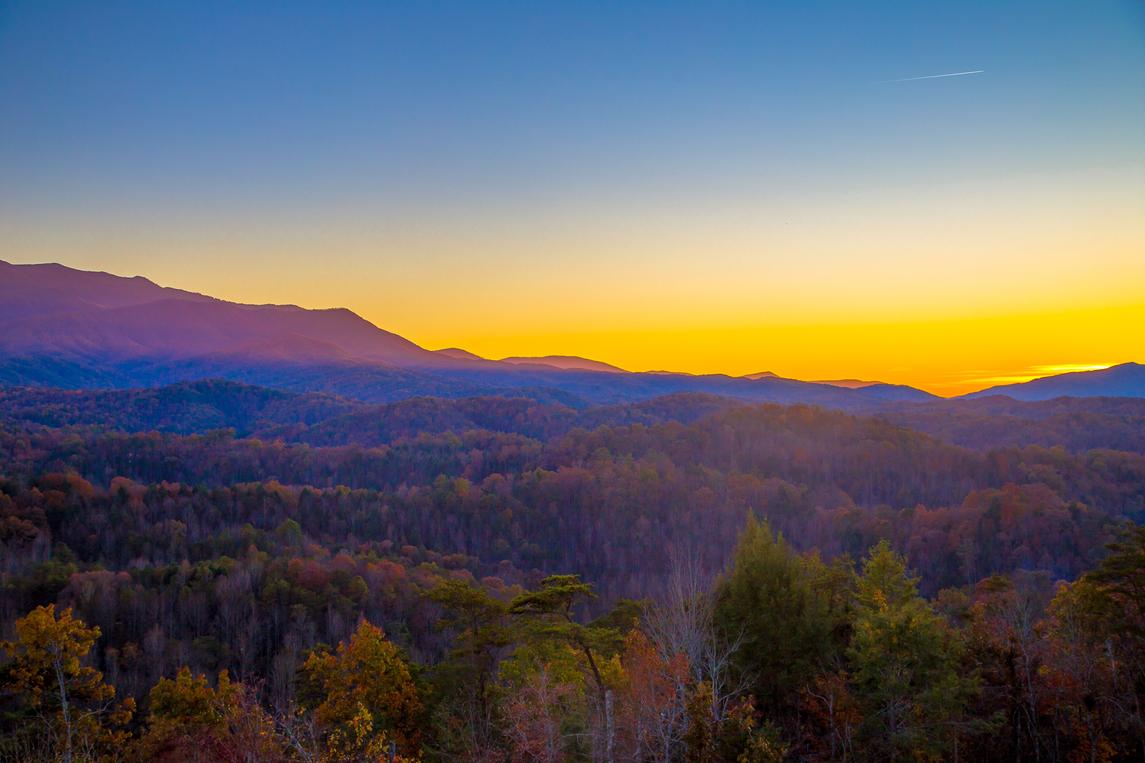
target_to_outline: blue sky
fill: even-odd
[[[8,0],[0,6],[0,257],[137,273],[234,299],[344,305],[427,344],[463,342],[508,355],[547,342],[552,352],[594,349],[592,338],[572,339],[577,332],[633,332],[655,325],[738,327],[833,321],[979,316],[1013,305],[1030,311],[1144,303],[1141,208],[1145,206],[1145,9],[1141,2],[371,3],[64,2]],[[902,83],[889,80],[967,70],[982,74]],[[464,298],[475,307],[461,331],[454,305]],[[581,297],[554,301],[563,284]],[[512,327],[536,322],[535,337]]]
[[[144,207],[178,204],[291,208],[376,198],[435,204],[462,203],[476,194],[518,203],[546,194],[667,193],[662,184],[682,182],[730,192],[776,177],[800,189],[838,176],[893,180],[913,165],[956,174],[970,159],[978,172],[1043,165],[1046,152],[1086,166],[1140,155],[1145,101],[1145,14],[1140,3],[573,3],[62,3],[8,1],[0,12],[0,167],[7,179],[4,202],[62,214],[97,190]],[[974,78],[876,85],[876,81],[970,69],[986,70]]]

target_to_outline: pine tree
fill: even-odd
[[[864,561],[856,595],[854,630],[848,654],[857,696],[863,717],[861,746],[873,760],[936,759],[957,758],[957,741],[963,705],[974,686],[974,679],[958,675],[960,647],[951,629],[917,592],[917,580],[908,573],[905,560],[893,552],[885,540],[874,547]]]

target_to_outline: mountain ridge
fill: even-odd
[[[1134,362],[1126,362],[1098,370],[1071,372],[1043,377],[1025,382],[994,386],[961,396],[966,399],[976,399],[1000,395],[1023,401],[1043,401],[1063,397],[1122,397],[1145,398],[1145,364]]]
[[[458,347],[430,350],[376,325],[345,307],[313,309],[292,305],[238,303],[159,284],[143,276],[124,277],[100,271],[82,271],[58,263],[14,264],[0,260],[0,384],[93,388],[121,388],[218,378],[289,390],[329,392],[379,402],[420,395],[530,394],[580,405],[618,403],[678,393],[705,393],[758,402],[807,403],[849,410],[869,410],[889,402],[928,402],[941,398],[906,385],[848,379],[815,381],[784,378],[770,371],[740,376],[662,371],[632,372],[594,359],[568,355],[514,356],[492,361]],[[1121,395],[1145,398],[1145,366],[1130,362],[1102,372],[1082,372],[982,390],[963,397],[1003,394],[1037,401],[1065,393],[1076,396]]]

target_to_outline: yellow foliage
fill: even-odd
[[[317,652],[310,655],[303,667],[303,678],[313,695],[305,699],[310,701],[314,720],[324,735],[328,760],[379,759],[392,739],[407,761],[416,755],[420,744],[419,718],[422,706],[408,668],[397,647],[386,639],[382,630],[363,620],[349,642],[342,642],[335,653]]]
[[[115,689],[103,681],[102,673],[82,663],[100,635],[100,630],[74,618],[70,607],[57,614],[54,604],[35,608],[26,616],[16,621],[16,640],[0,642],[0,646],[10,659],[4,688],[22,699],[25,711],[42,723],[40,740],[62,757],[97,759],[115,755],[129,736],[124,728],[134,713],[134,700],[130,698],[117,705],[113,705]]]

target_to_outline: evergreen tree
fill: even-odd
[[[760,709],[769,714],[780,712],[797,699],[799,693],[839,650],[835,634],[845,619],[840,597],[834,596],[828,583],[845,586],[850,584],[845,578],[832,578],[828,569],[816,557],[803,557],[793,550],[781,535],[773,533],[769,525],[750,518],[738,542],[731,571],[718,585],[716,623],[727,639],[741,641],[735,657],[740,673],[749,679]]]
[[[469,751],[483,747],[492,741],[494,734],[495,681],[499,659],[503,650],[513,642],[514,636],[507,620],[508,608],[506,603],[493,597],[482,586],[456,579],[449,579],[427,592],[427,598],[441,606],[444,612],[437,625],[453,634],[453,646],[448,658],[435,668],[435,676],[438,693],[460,728],[455,733],[462,738],[458,743]]]
[[[863,563],[856,596],[854,630],[848,655],[862,716],[860,747],[871,760],[940,760],[956,757],[962,710],[969,693],[974,689],[974,679],[958,675],[960,646],[953,632],[917,591],[917,581],[908,571],[904,559],[892,551],[884,540],[872,549]]]

